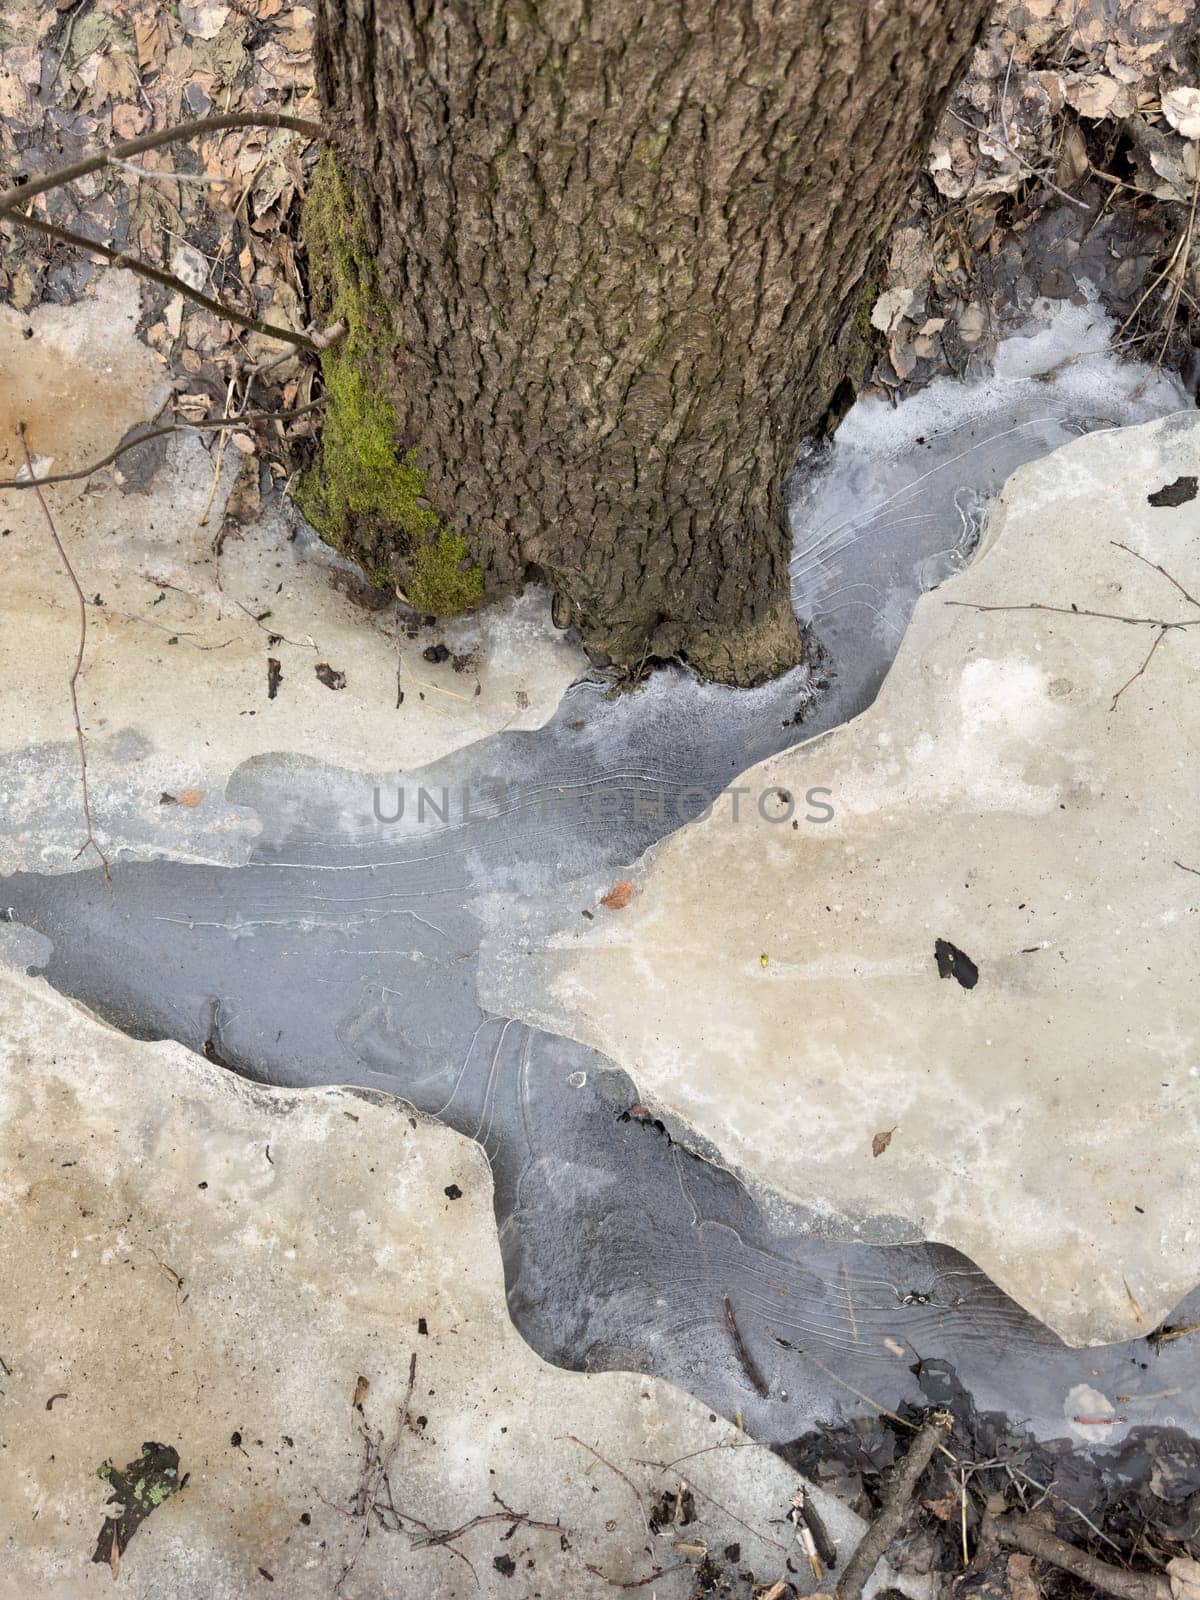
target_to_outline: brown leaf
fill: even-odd
[[[925,1509],[932,1513],[938,1520],[944,1523],[949,1521],[959,1509],[959,1502],[957,1490],[951,1486],[939,1499],[926,1499],[924,1503]]]
[[[267,657],[267,685],[268,699],[272,700],[276,697],[283,675],[280,661],[276,658]]]
[[[1010,1600],[1040,1600],[1041,1591],[1032,1574],[1032,1558],[1023,1554],[1013,1553],[1008,1559],[1006,1570]]]
[[[150,14],[144,14],[134,19],[133,27],[139,65],[143,71],[161,68],[165,59],[167,39],[160,17]]]
[[[887,1150],[891,1142],[895,1128],[877,1132],[874,1136],[872,1142],[872,1151],[873,1157],[878,1158]]]
[[[144,109],[135,105],[123,104],[114,107],[112,115],[113,132],[122,140],[132,139],[142,133],[146,128],[148,117]]]
[[[623,909],[629,904],[633,891],[633,882],[626,880],[620,880],[614,886],[610,892],[601,898],[600,904],[612,911],[618,911]]]
[[[360,1409],[370,1387],[369,1380],[360,1374],[357,1378],[352,1405],[355,1409]]]

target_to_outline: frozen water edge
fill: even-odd
[[[48,980],[138,1037],[173,1037],[257,1079],[286,1084],[356,1083],[402,1095],[478,1140],[494,1163],[511,1307],[536,1348],[568,1365],[631,1366],[670,1377],[770,1439],[853,1408],[853,1384],[892,1405],[925,1392],[903,1363],[865,1361],[847,1334],[848,1316],[894,1323],[902,1304],[906,1336],[960,1375],[982,1404],[1026,1415],[1045,1437],[1063,1431],[1063,1395],[1099,1366],[1123,1371],[1128,1351],[1071,1353],[956,1254],[918,1243],[884,1250],[856,1239],[912,1239],[904,1218],[814,1218],[786,1209],[768,1223],[740,1186],[627,1113],[637,1088],[599,1054],[478,1007],[475,970],[482,938],[520,954],[564,918],[575,919],[658,836],[695,813],[750,763],[857,715],[875,694],[916,596],[961,560],[985,502],[1015,466],[1092,427],[1114,426],[1179,408],[1183,393],[1101,353],[1102,319],[1085,308],[1065,308],[1002,359],[999,384],[937,384],[893,413],[875,401],[855,408],[797,504],[796,520],[820,542],[798,561],[802,615],[811,610],[827,662],[750,693],[717,688],[672,671],[613,701],[594,675],[575,684],[546,728],[493,735],[416,771],[349,772],[283,752],[245,762],[224,796],[261,828],[251,864],[226,870],[171,861],[115,863],[115,904],[95,873],[10,876],[2,903],[49,941]],[[755,1350],[772,1389],[769,1401],[748,1394],[721,1312],[725,1294],[743,1309],[753,1339],[756,1311],[785,1294],[796,1309],[788,1323],[822,1353],[808,1373],[778,1349]],[[471,786],[474,816],[414,825],[415,789]],[[374,814],[376,785],[388,814],[401,787],[409,798],[409,822],[389,825]],[[479,802],[487,779],[512,785],[511,802]],[[581,793],[615,800],[609,815],[580,813]],[[874,599],[850,604],[845,583],[869,583]],[[1063,350],[1082,337],[1092,353],[1062,364]],[[1167,1352],[1174,1372],[1190,1360],[1182,1344]],[[1022,416],[1032,391],[1043,403],[1032,422]]]
[[[829,451],[796,476],[791,511],[795,547],[791,565],[793,604],[801,621],[811,625],[838,672],[841,721],[860,712],[873,698],[895,654],[917,598],[963,565],[978,543],[988,509],[1012,472],[1083,433],[1137,424],[1188,407],[1191,400],[1177,378],[1125,360],[1111,348],[1116,327],[1098,304],[1042,301],[1035,305],[1027,327],[999,343],[992,377],[964,383],[941,377],[894,408],[884,398],[863,398],[848,412]]]

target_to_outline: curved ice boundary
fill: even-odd
[[[793,1208],[767,1219],[741,1185],[639,1112],[637,1086],[595,1051],[479,1009],[475,973],[481,940],[515,940],[591,907],[596,882],[616,878],[655,839],[696,814],[744,767],[857,714],[874,696],[917,596],[967,559],[991,498],[1014,467],[1087,430],[1146,420],[1186,403],[1180,388],[1106,352],[1110,329],[1095,307],[1062,306],[1001,347],[995,379],[963,386],[940,380],[893,412],[880,400],[857,405],[824,460],[808,462],[794,489],[796,606],[823,651],[814,664],[756,692],[726,691],[665,670],[638,691],[613,697],[602,676],[577,682],[545,729],[493,736],[412,775],[383,770],[372,780],[269,754],[243,765],[225,798],[256,813],[262,831],[251,863],[223,869],[162,861],[114,863],[114,897],[96,872],[10,875],[0,895],[10,921],[44,941],[36,965],[51,983],[138,1038],[171,1037],[253,1079],[280,1084],[353,1083],[398,1094],[479,1141],[492,1160],[510,1306],[518,1326],[539,1352],[572,1367],[635,1367],[679,1383],[765,1440],[778,1440],[859,1411],[863,1393],[882,1405],[926,1401],[955,1374],[981,1408],[1024,1418],[1040,1438],[1072,1437],[1072,1394],[1079,1383],[1126,1393],[1153,1361],[1153,1391],[1174,1397],[1127,1408],[1127,1421],[1086,1434],[1097,1445],[1145,1422],[1197,1431],[1191,1341],[1071,1351],[954,1251],[913,1241],[904,1218],[817,1219]],[[729,1299],[768,1392],[757,1393],[730,1342],[724,1302]],[[1177,1320],[1200,1318],[1200,1297],[1189,1297]],[[419,816],[419,789],[435,797]]]

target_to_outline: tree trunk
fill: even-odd
[[[537,576],[556,592],[560,619],[578,624],[586,645],[620,662],[682,656],[707,677],[755,683],[796,663],[802,648],[788,593],[789,538],[781,487],[806,434],[819,428],[851,363],[851,319],[868,301],[868,271],[918,170],[933,127],[990,8],[990,0],[319,0],[317,78],[341,157],[357,177],[396,343],[385,381],[401,424],[404,458],[421,470],[423,503],[464,538],[490,592]]]

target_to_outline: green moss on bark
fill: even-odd
[[[467,609],[483,597],[481,568],[470,562],[466,538],[446,527],[424,498],[424,477],[414,451],[399,448],[399,418],[386,392],[386,373],[396,347],[388,306],[381,292],[369,236],[358,210],[351,182],[330,151],[318,163],[302,215],[312,302],[317,319],[324,327],[341,320],[348,331],[320,356],[327,403],[320,462],[302,480],[296,495],[300,509],[327,542],[362,565],[381,588],[396,584],[417,609],[445,617]]]

